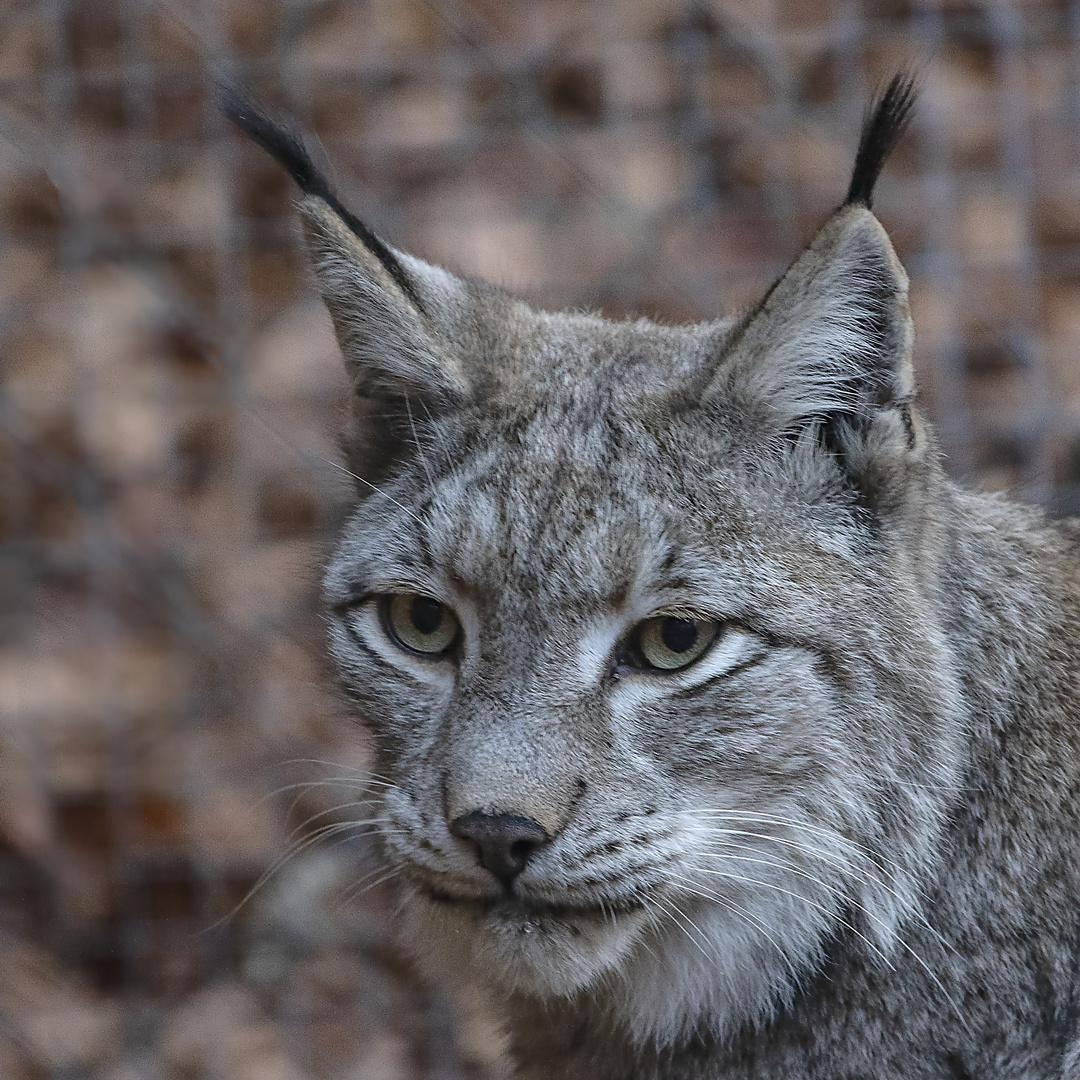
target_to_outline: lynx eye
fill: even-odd
[[[637,644],[641,656],[648,666],[665,671],[674,671],[685,667],[700,658],[716,637],[721,625],[717,621],[667,616],[660,616],[645,621],[640,627]]]
[[[384,598],[384,620],[392,638],[402,647],[415,652],[432,655],[445,653],[456,641],[460,628],[457,620],[448,607],[433,598],[417,594],[402,593]]]

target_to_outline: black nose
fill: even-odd
[[[539,823],[529,818],[510,814],[491,814],[475,811],[456,818],[449,827],[452,834],[475,844],[479,850],[480,863],[507,886],[524,868],[528,860],[537,849],[551,841],[551,837]]]

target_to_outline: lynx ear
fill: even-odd
[[[802,254],[747,317],[734,336],[715,378],[714,389],[725,397],[754,429],[755,442],[806,447],[808,433],[818,436],[813,442],[835,457],[856,482],[887,443],[911,449],[918,436],[910,407],[915,393],[912,360],[913,335],[908,306],[908,279],[882,226],[869,210],[874,183],[886,155],[904,128],[913,99],[912,83],[896,78],[866,121],[848,197]]]
[[[222,88],[222,104],[227,117],[285,168],[305,194],[300,206],[309,253],[320,290],[331,315],[354,390],[344,444],[352,469],[369,482],[416,446],[422,419],[463,403],[469,391],[456,341],[470,311],[469,286],[452,274],[391,248],[343,206],[315,165],[300,136],[272,120],[231,88]]]
[[[393,249],[376,238],[374,243],[357,231],[328,199],[310,194],[300,204],[308,248],[319,287],[332,318],[345,360],[358,393],[379,397],[413,394],[423,398],[430,408],[443,408],[461,403],[469,391],[455,342],[457,328],[465,315],[468,302],[467,285],[452,274]]]
[[[229,119],[284,167],[305,195],[300,207],[305,223],[305,233],[316,275],[358,392],[371,394],[412,392],[443,402],[466,392],[462,371],[448,340],[466,304],[466,285],[451,274],[392,249],[344,207],[314,163],[301,137],[283,124],[274,121],[231,87],[222,87],[222,108]]]
[[[856,424],[883,407],[904,406],[914,391],[911,360],[912,334],[907,302],[908,280],[878,219],[864,208],[844,207],[834,215],[746,321],[718,374],[717,386],[754,413],[768,418],[767,426],[778,433],[795,433],[809,423],[846,419]]]

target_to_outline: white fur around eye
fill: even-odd
[[[584,687],[591,687],[605,674],[610,658],[611,652],[624,630],[624,623],[622,619],[614,616],[604,616],[582,634],[577,644],[577,675]]]
[[[726,673],[739,666],[764,650],[764,642],[755,633],[730,624],[721,628],[711,647],[701,659],[675,675],[683,685],[692,685]]]
[[[684,690],[730,672],[763,652],[765,647],[761,638],[749,631],[733,625],[722,626],[711,645],[700,659],[681,669],[669,671],[630,671],[625,673],[616,685],[640,687],[641,697],[651,699],[664,696],[674,690]]]
[[[354,606],[344,613],[343,618],[349,629],[368,649],[382,660],[428,684],[441,685],[452,679],[448,664],[434,662],[425,656],[412,654],[391,639],[384,626],[377,599],[372,598]]]

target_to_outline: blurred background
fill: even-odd
[[[332,335],[299,256],[292,190],[282,171],[221,121],[209,84],[215,75],[236,79],[319,137],[344,200],[391,242],[431,260],[508,285],[537,303],[692,321],[754,301],[843,196],[862,112],[874,89],[905,63],[923,70],[919,114],[880,183],[877,208],[911,274],[921,392],[954,475],[1067,513],[1080,509],[1080,4],[1075,0],[260,0],[0,0],[0,1076],[8,1080],[391,1080],[504,1076],[498,1032],[473,988],[427,983],[393,944],[393,910],[363,821],[366,736],[337,705],[323,661],[317,571],[348,495],[334,444],[344,386]]]

